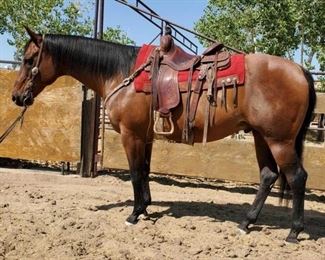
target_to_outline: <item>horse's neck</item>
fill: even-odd
[[[103,78],[98,76],[94,74],[90,74],[86,69],[83,71],[78,70],[73,67],[74,66],[69,66],[65,71],[64,69],[63,75],[68,75],[76,79],[81,82],[84,86],[93,90],[97,93],[102,97],[104,97],[104,93],[105,93],[104,89],[105,81]]]
[[[55,46],[56,52],[60,54],[56,60],[56,65],[59,76],[64,75],[70,75],[82,83],[96,92],[103,97],[129,74],[135,60],[138,49],[134,47],[118,45],[118,44],[104,42],[94,41],[88,39],[78,38],[78,46],[76,46],[75,39],[71,37],[71,39],[67,39],[65,44],[60,43]]]
[[[81,70],[76,68],[73,64],[69,64],[65,63],[62,67],[62,75],[68,75],[76,79],[82,83],[86,87],[91,89],[104,98],[110,90],[114,88],[115,84],[116,85],[124,79],[122,78],[120,74],[111,76],[108,76],[104,74],[99,75],[95,73],[91,73],[89,68],[88,70],[87,67],[81,69]]]

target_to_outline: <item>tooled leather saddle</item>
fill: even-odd
[[[217,72],[225,69],[229,67],[231,62],[231,56],[229,52],[224,49],[224,44],[216,42],[208,48],[200,55],[192,55],[187,53],[179,47],[175,45],[170,32],[160,38],[160,48],[156,48],[151,55],[152,61],[150,68],[152,87],[153,107],[154,111],[157,111],[154,126],[154,131],[159,134],[166,135],[172,134],[174,130],[172,119],[172,109],[177,107],[180,103],[181,98],[179,93],[187,92],[187,100],[185,106],[185,119],[182,138],[184,143],[193,143],[193,130],[195,117],[200,97],[202,93],[204,84],[210,104],[216,104],[217,96],[217,87],[222,88],[222,97],[221,104],[226,103],[225,91],[225,87],[229,86],[233,86],[235,91],[234,100],[234,106],[237,106],[237,83],[238,79],[236,75],[229,77],[218,79],[216,78]],[[161,131],[157,129],[157,124],[160,118],[169,118],[170,129]],[[187,84],[179,84],[179,73],[188,73]],[[206,142],[208,125],[209,124],[208,115],[206,117],[204,131],[203,142]],[[207,114],[210,112],[208,107]],[[196,74],[196,80],[193,79]]]

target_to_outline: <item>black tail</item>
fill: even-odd
[[[304,139],[305,140],[306,133],[312,119],[312,117],[316,102],[316,94],[314,84],[314,80],[310,72],[304,68],[302,68],[303,72],[308,83],[309,89],[309,103],[306,115],[303,123],[296,138],[295,145],[296,153],[301,162],[303,158]],[[288,194],[289,188],[287,181],[284,175],[280,171],[280,200],[285,199],[285,195]]]
[[[302,68],[303,71],[309,87],[309,104],[307,112],[302,126],[297,136],[295,146],[298,157],[302,160],[303,148],[303,144],[307,130],[309,126],[312,119],[312,117],[316,102],[316,94],[314,84],[314,80],[310,72],[304,68]]]

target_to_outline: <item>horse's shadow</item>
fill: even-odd
[[[231,203],[223,204],[218,204],[206,202],[171,201],[157,201],[152,203],[152,205],[165,208],[160,211],[149,214],[149,219],[155,222],[167,215],[176,219],[188,216],[195,217],[209,217],[212,221],[219,222],[230,221],[239,224],[243,220],[250,205],[246,203],[244,204],[235,204]],[[270,229],[289,229],[291,222],[291,212],[290,208],[265,204],[256,224],[249,229],[252,230],[258,231],[262,229],[261,225],[266,225]],[[309,235],[310,239],[316,240],[319,238],[325,237],[325,214],[312,210],[305,210],[305,232]],[[108,211],[114,208],[125,207],[130,207],[130,212],[133,205],[133,201],[127,200],[128,201],[96,206],[97,210],[104,210]]]
[[[205,178],[203,181],[197,178],[193,178],[177,176],[177,177],[165,174],[159,173],[153,173],[153,175],[150,175],[150,181],[158,183],[162,185],[174,186],[182,188],[201,188],[226,191],[234,193],[247,194],[256,194],[259,185],[243,185],[230,187],[226,185],[224,185],[226,182],[222,180],[217,180],[209,179],[207,182]],[[117,169],[110,169],[109,173],[105,171],[100,172],[101,175],[109,175],[117,178],[123,181],[130,181],[130,176],[129,171],[125,170]],[[305,200],[325,203],[325,195],[317,195],[311,192],[307,188],[305,196]],[[269,195],[271,197],[280,197],[280,193],[272,191]],[[181,181],[185,178],[188,181]]]
[[[152,213],[149,216],[154,222],[166,215],[176,218],[189,216],[196,217],[208,217],[216,222],[231,221],[238,224],[242,222],[250,206],[248,203],[240,204],[229,203],[225,204],[217,204],[209,202],[168,201],[154,201],[152,205],[165,208],[160,211]],[[225,182],[221,180],[205,180],[185,178],[185,182],[182,177],[174,177],[158,175],[151,175],[149,179],[162,185],[171,185],[182,188],[189,187],[228,191],[232,193],[249,194],[256,194],[258,187],[257,185],[247,185],[233,186],[225,185]],[[283,206],[277,206],[265,204],[256,224],[250,228],[251,231],[255,230],[257,231],[262,229],[261,225],[265,225],[272,229],[289,229],[291,224],[291,208]],[[310,239],[316,240],[325,236],[325,214],[314,210],[305,210],[305,232],[309,235]],[[124,202],[114,203],[103,205],[95,207],[99,210],[110,210],[114,208],[125,207],[130,207],[130,213],[134,201],[128,200]],[[108,174],[124,181],[130,181],[130,176],[127,170],[113,170]],[[325,203],[325,196],[312,193],[307,190],[305,199],[309,201],[321,202]],[[270,196],[275,197],[279,197],[278,192],[271,192]]]

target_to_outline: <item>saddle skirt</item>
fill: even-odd
[[[137,76],[134,81],[134,86],[137,92],[151,93],[152,97],[152,106],[155,112],[154,133],[162,135],[168,135],[172,134],[174,130],[174,126],[172,118],[172,110],[180,105],[181,97],[180,93],[185,92],[187,96],[186,102],[183,106],[185,115],[182,139],[184,143],[193,144],[193,131],[195,124],[195,117],[201,95],[205,92],[209,102],[206,108],[203,139],[204,144],[207,139],[207,133],[209,125],[209,115],[211,110],[210,107],[217,105],[217,94],[218,88],[222,89],[221,105],[227,109],[226,92],[226,87],[233,87],[235,93],[233,96],[234,107],[237,107],[237,87],[244,84],[245,78],[245,69],[244,54],[238,54],[232,55],[227,51],[223,50],[223,44],[217,42],[211,46],[200,56],[190,55],[174,44],[171,35],[163,35],[161,39],[160,47],[149,45],[144,45],[140,50],[135,65],[135,70],[151,59],[150,65]],[[163,126],[163,122],[158,119],[161,118],[168,118],[171,128],[166,131]],[[157,127],[161,121],[162,127]]]
[[[222,82],[225,81],[226,85],[232,85],[232,80],[234,77],[237,81],[237,86],[245,84],[245,73],[244,54],[231,54],[229,66],[221,70],[217,70],[216,75],[217,83],[217,87],[222,88]],[[151,93],[152,89],[152,83],[149,70],[143,70],[139,76],[135,78],[134,83],[135,91],[140,92]],[[140,50],[137,57],[134,70],[141,66],[148,58],[152,54],[154,50],[158,46],[152,45],[143,45]],[[187,88],[186,83],[188,82],[189,74],[189,70],[182,70],[174,72],[177,74],[177,79],[179,88],[179,92],[187,92]],[[193,82],[197,80],[200,72],[199,67],[193,71],[192,80]],[[203,85],[203,90],[206,90],[207,86]],[[192,85],[192,92],[194,89],[194,85]],[[220,54],[225,56],[228,54]],[[163,65],[161,68],[165,67]]]

